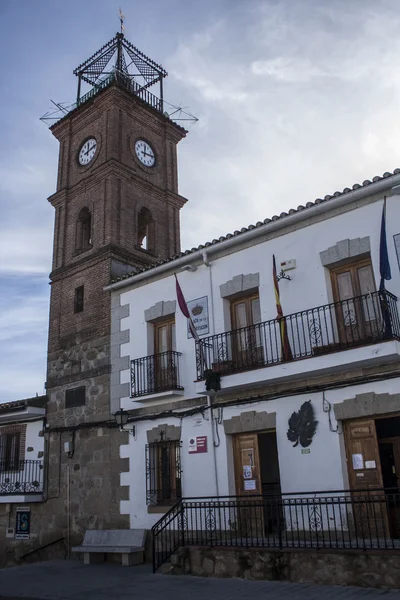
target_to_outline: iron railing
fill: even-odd
[[[176,390],[183,390],[180,379],[180,370],[179,365],[181,353],[174,351],[165,352],[132,360],[131,363],[131,397],[136,397],[161,392]]]
[[[296,494],[264,495],[205,498],[187,498],[181,500],[153,526],[153,567],[155,572],[180,546],[204,546],[286,549],[327,549],[339,551],[344,549],[373,550],[400,550],[400,490],[381,490],[315,492]]]
[[[162,112],[163,108],[162,100],[150,92],[143,86],[141,86],[135,81],[123,73],[116,71],[114,71],[97,84],[88,92],[84,95],[80,97],[76,106],[80,106],[95,96],[103,89],[110,86],[114,82],[123,87],[129,92],[137,96],[153,108],[159,112]]]
[[[196,343],[197,380],[205,379],[205,370],[210,369],[224,375],[272,365],[288,360],[295,360],[334,352],[390,339],[400,339],[400,324],[397,306],[397,297],[387,291],[379,291],[287,315],[281,320],[274,319],[239,329],[203,338]],[[282,333],[285,329],[290,348],[285,355],[282,348]]]
[[[44,474],[43,462],[39,460],[0,460],[0,495],[43,493],[43,488]]]

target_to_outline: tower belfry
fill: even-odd
[[[125,39],[123,32],[118,32],[112,39],[74,70],[74,74],[78,77],[77,96],[77,106],[86,100],[86,96],[93,94],[114,82],[114,81],[158,110],[163,113],[163,79],[168,75],[163,67],[152,60]],[[88,83],[91,87],[88,93],[81,97],[82,89],[82,82]],[[148,93],[148,89],[158,83],[158,95]]]

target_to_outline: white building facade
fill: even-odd
[[[112,412],[122,409],[129,412],[129,444],[121,447],[121,458],[129,458],[129,472],[121,474],[121,484],[129,489],[126,500],[120,502],[121,513],[130,515],[130,528],[149,528],[180,498],[249,495],[277,495],[397,486],[400,473],[400,331],[397,297],[400,293],[400,175],[396,173],[369,182],[231,234],[145,270],[126,276],[107,287],[112,293],[112,345],[111,400]],[[381,218],[386,196],[386,238],[391,276],[380,293]],[[188,322],[177,301],[176,274],[200,340],[196,343],[189,333]],[[278,319],[273,274],[273,256],[275,254],[283,319]],[[206,391],[206,378],[212,386],[221,388],[215,393]]]

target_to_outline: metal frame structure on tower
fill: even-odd
[[[72,72],[78,77],[77,100],[77,105],[80,104],[82,80],[95,88],[99,87],[108,77],[115,77],[117,81],[135,85],[138,94],[159,82],[159,96],[162,109],[163,103],[163,78],[167,76],[165,69],[145,55],[125,39],[123,32],[119,33]]]

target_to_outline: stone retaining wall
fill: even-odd
[[[400,588],[400,553],[387,551],[381,552],[345,551],[341,552],[317,551],[283,551],[229,548],[186,547],[181,549],[171,557],[171,562],[163,565],[163,572],[167,574],[181,575],[186,574],[208,577],[242,578],[260,580],[282,580],[303,583],[310,583],[332,585],[349,585],[380,588],[381,587]]]

